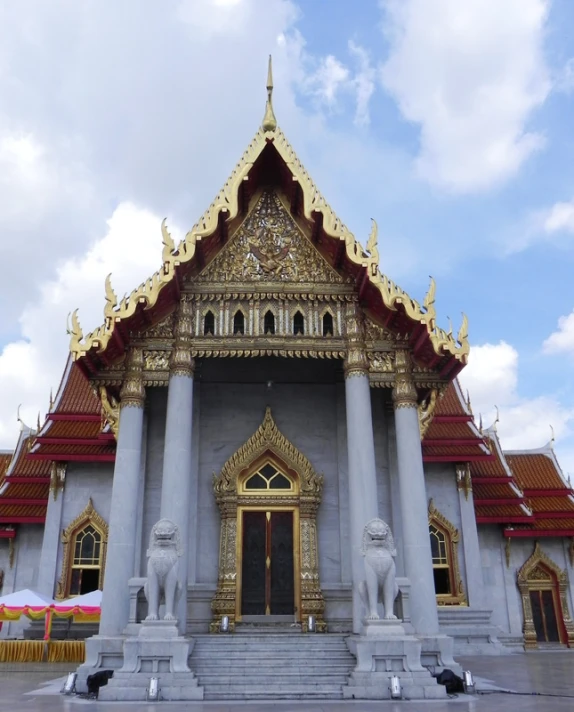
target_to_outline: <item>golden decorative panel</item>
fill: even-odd
[[[317,631],[325,631],[324,612],[325,605],[320,585],[318,565],[316,514],[321,500],[323,477],[316,473],[308,459],[279,431],[267,407],[262,424],[243,446],[226,462],[219,475],[214,475],[214,492],[221,514],[218,587],[212,605],[214,619],[211,625],[211,632],[218,632],[222,616],[228,615],[231,630],[240,615],[238,603],[241,593],[240,550],[241,542],[237,535],[241,513],[252,507],[271,510],[286,509],[294,512],[294,553],[296,601],[296,615],[305,630],[309,614],[315,616]],[[286,487],[279,489],[266,488],[252,493],[247,485],[252,477],[260,472],[264,461],[272,463],[286,481]]]
[[[108,525],[95,509],[91,497],[87,506],[69,525],[62,533],[61,539],[63,546],[63,559],[61,575],[57,585],[56,598],[63,599],[67,597],[69,589],[74,555],[73,549],[75,544],[77,535],[89,525],[99,533],[101,541],[101,548],[99,558],[99,578],[98,587],[101,591],[103,587],[108,536]]]
[[[538,645],[531,604],[531,591],[548,590],[552,591],[558,628],[561,641],[565,643],[570,647],[574,647],[574,624],[571,617],[568,604],[568,590],[569,584],[566,570],[563,570],[556,564],[543,552],[539,542],[537,540],[533,553],[520,569],[517,574],[517,583],[521,596],[523,611],[523,622],[524,644],[525,649],[536,649]]]

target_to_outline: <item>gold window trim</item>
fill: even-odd
[[[534,623],[530,598],[530,591],[535,590],[552,590],[560,638],[570,647],[574,647],[574,624],[571,617],[568,604],[568,590],[569,586],[567,572],[563,570],[543,552],[538,541],[536,541],[533,553],[520,569],[517,574],[517,583],[521,596],[523,611],[523,623],[524,645],[525,649],[538,649],[538,643]]]
[[[458,529],[436,508],[432,499],[430,499],[428,509],[429,529],[431,524],[444,534],[446,541],[448,566],[450,575],[453,593],[449,594],[436,594],[437,605],[442,606],[467,606],[468,604],[460,571],[458,556],[458,546],[460,538]]]
[[[323,476],[316,473],[310,461],[278,430],[270,411],[267,407],[262,423],[255,433],[228,459],[218,476],[214,472],[214,492],[221,516],[218,587],[211,606],[214,617],[210,627],[211,632],[219,632],[222,616],[228,616],[231,631],[240,617],[241,569],[239,565],[242,555],[240,534],[242,512],[248,509],[294,512],[294,549],[296,616],[305,631],[309,614],[315,617],[317,631],[325,631],[324,613],[325,605],[319,579],[316,514],[321,500]],[[267,490],[256,493],[242,489],[243,483],[268,461],[295,483],[294,491]]]
[[[91,497],[86,507],[69,525],[62,533],[61,540],[63,547],[63,559],[60,579],[57,584],[56,599],[63,599],[68,596],[71,579],[74,546],[77,535],[86,527],[90,525],[101,535],[101,543],[98,587],[101,591],[103,587],[108,537],[108,525],[95,509]]]

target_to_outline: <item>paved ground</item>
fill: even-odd
[[[419,712],[424,709],[431,712],[571,712],[574,708],[574,651],[521,654],[498,657],[460,658],[460,663],[482,681],[482,687],[496,686],[527,694],[523,696],[497,693],[472,696],[461,695],[447,702],[333,702],[311,702],[231,703],[227,702],[191,703],[129,704],[101,703],[60,696],[59,691],[63,683],[62,666],[38,671],[9,668],[0,664],[0,712],[80,712],[85,706],[91,706],[94,712],[116,712],[145,707],[146,712],[159,712],[163,710],[202,712],[265,712],[273,707],[280,712]],[[533,692],[564,696],[531,696]]]

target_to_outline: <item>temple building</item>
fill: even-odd
[[[44,424],[23,429],[13,452],[0,453],[0,595],[26,588],[60,599],[104,589],[100,624],[53,625],[53,635],[85,637],[88,663],[120,669],[123,663],[122,640],[137,633],[148,608],[143,593],[151,528],[162,517],[177,523],[181,540],[179,575],[183,590],[177,604],[178,632],[197,641],[189,663],[207,697],[220,697],[204,663],[243,636],[273,636],[282,625],[308,641],[310,624],[325,645],[360,634],[365,612],[359,589],[364,576],[363,537],[365,524],[378,517],[390,525],[395,543],[398,592],[394,607],[407,632],[422,641],[422,665],[440,664],[443,641],[451,639],[454,654],[496,654],[540,647],[574,645],[574,493],[562,474],[551,444],[536,451],[503,452],[495,429],[478,426],[457,379],[470,354],[466,318],[456,336],[435,324],[434,281],[419,304],[380,272],[376,223],[364,246],[351,234],[320,193],[276,122],[270,80],[264,121],[213,203],[178,245],[163,226],[161,269],[121,301],[106,279],[103,325],[84,336],[76,313],[72,314],[70,355]],[[2,625],[1,638],[43,636],[40,626],[21,621]],[[350,651],[340,652],[342,677],[330,681],[340,693],[355,665]]]

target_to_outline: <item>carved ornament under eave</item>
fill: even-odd
[[[172,312],[157,323],[152,326],[147,327],[143,327],[137,331],[132,333],[131,336],[135,338],[140,338],[145,340],[150,339],[166,340],[173,338],[173,330],[175,322],[175,312]]]
[[[276,194],[271,191],[265,191],[236,234],[200,275],[196,278],[195,282],[234,283],[256,282],[263,283],[310,283],[343,284],[347,282],[325,260],[302,233]]]

